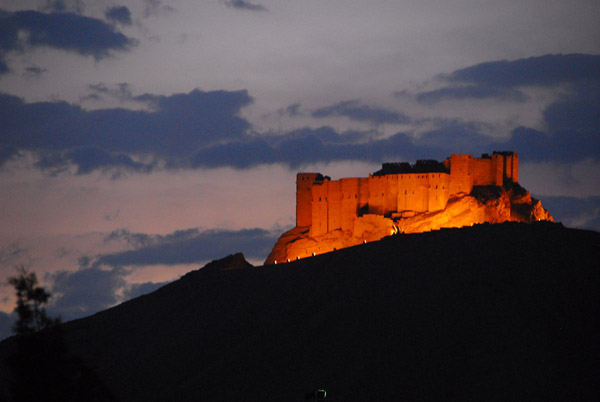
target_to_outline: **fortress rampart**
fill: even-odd
[[[550,213],[542,207],[541,202],[532,198],[529,192],[518,184],[518,155],[513,152],[495,152],[490,155],[485,154],[478,158],[465,154],[453,154],[442,162],[431,160],[419,160],[413,165],[406,163],[384,163],[380,170],[364,178],[345,178],[333,180],[319,173],[298,173],[296,196],[296,226],[281,235],[264,263],[269,264],[303,258],[381,239],[394,233],[418,233],[426,231],[463,227],[481,223],[552,221]]]
[[[441,163],[429,160],[419,161],[414,165],[406,163],[384,163],[382,169],[366,178],[345,178],[333,180],[319,173],[297,173],[296,210],[296,227],[308,227],[312,237],[324,235],[335,230],[350,231],[356,236],[361,230],[361,224],[376,219],[375,215],[395,220],[414,216],[421,213],[428,213],[443,210],[452,196],[471,193],[474,186],[502,186],[505,181],[518,182],[518,154],[513,152],[495,152],[490,155],[485,154],[478,158],[465,154],[453,154]]]

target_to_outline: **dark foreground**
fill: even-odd
[[[120,401],[304,401],[306,392],[318,386],[327,390],[327,401],[594,401],[600,393],[600,233],[563,228],[555,223],[486,225],[414,235],[398,235],[376,242],[298,261],[264,267],[247,267],[236,257],[214,263],[156,291],[90,317],[63,325],[63,334],[72,353],[80,356]],[[6,356],[15,339],[0,343],[0,356]]]

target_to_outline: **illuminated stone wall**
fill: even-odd
[[[318,173],[297,173],[297,206],[296,215],[297,227],[310,227],[310,236],[320,236],[336,230],[350,231],[356,234],[357,227],[361,227],[362,223],[356,223],[357,219],[366,214],[377,215],[388,218],[401,218],[421,213],[430,213],[445,209],[449,198],[454,195],[471,193],[473,186],[501,186],[504,180],[518,181],[518,154],[511,152],[496,152],[491,155],[484,155],[480,158],[475,158],[471,155],[453,154],[442,163],[447,172],[433,172],[371,175],[367,178],[344,178],[337,180],[332,180]]]

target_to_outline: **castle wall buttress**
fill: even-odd
[[[473,158],[471,155],[452,154],[449,159],[450,171],[450,187],[449,191],[450,195],[460,193],[471,193],[473,185],[473,180],[470,174],[470,165]],[[447,166],[448,158],[444,164]]]
[[[327,218],[328,220],[328,231],[336,230],[341,228],[342,220],[342,202],[343,196],[340,179],[333,181],[328,181],[328,188],[326,198],[327,202],[328,214]]]
[[[507,179],[512,180],[512,162],[513,158],[512,155],[507,155],[502,158],[503,162],[503,171],[504,175]]]
[[[385,193],[384,204],[384,214],[388,214],[397,211],[398,197],[398,174],[390,175],[386,176],[387,178],[387,192]]]
[[[398,193],[397,210],[398,212],[407,211],[415,211],[420,209],[420,200],[421,196],[418,190],[417,175],[415,174],[400,174],[398,177]]]
[[[500,155],[494,154],[491,156],[492,160],[492,176],[491,185],[502,186],[504,181],[504,175],[506,171],[506,164],[505,166],[506,159]]]
[[[316,182],[312,187],[312,223],[310,231],[311,236],[318,236],[326,233],[329,231],[328,226],[328,187],[329,181],[327,180],[321,182]]]
[[[449,191],[450,175],[443,173],[429,173],[429,198],[428,211],[431,212],[437,211],[445,209],[449,196]]]
[[[396,197],[397,201],[395,210],[393,212],[401,213],[405,211],[424,212],[436,211],[445,208],[448,198],[449,191],[450,175],[441,173],[425,173],[403,174],[395,175],[397,179],[397,193]]]
[[[416,189],[419,195],[416,200],[417,204],[414,210],[420,212],[424,212],[428,211],[429,205],[429,179],[428,174],[417,174],[417,187]]]
[[[341,192],[342,196],[341,203],[341,230],[348,230],[352,231],[354,227],[354,221],[358,214],[359,202],[359,185],[360,179],[356,178],[346,178],[344,179],[340,179],[341,185]]]
[[[503,158],[499,155],[492,155],[491,157],[475,158],[471,160],[470,167],[470,172],[473,182],[473,186],[485,186],[490,185],[501,186],[503,182]]]
[[[386,175],[382,176],[369,177],[368,181],[369,185],[368,212],[372,214],[384,215],[397,210],[398,186],[397,175]]]
[[[518,182],[518,154],[511,152],[495,152],[490,156],[486,154],[481,158],[477,158],[471,159],[469,169],[473,186],[486,186],[490,185],[497,186],[502,186],[505,179],[510,180],[514,182]],[[455,163],[452,159],[451,163]]]
[[[369,200],[368,198],[369,211],[367,211],[371,214],[384,215],[384,202],[386,186],[386,180],[384,180],[384,176],[369,177]]]
[[[513,153],[512,159],[511,170],[512,181],[516,183],[518,182],[518,166],[519,162],[517,153]]]
[[[368,178],[358,178],[358,200],[357,209],[359,213],[356,215],[360,215],[364,213],[368,213],[369,206],[370,192],[370,177]]]
[[[408,183],[409,179],[408,178],[409,174],[399,174],[398,177],[398,192],[397,207],[397,211],[400,212],[408,210],[407,205],[407,201],[409,189]]]
[[[518,154],[513,152],[507,152],[503,154],[503,169],[504,177],[514,182],[518,182]]]

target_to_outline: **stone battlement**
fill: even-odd
[[[375,215],[395,219],[443,210],[451,197],[460,194],[470,194],[474,186],[501,186],[507,181],[518,182],[518,155],[514,152],[494,152],[477,158],[467,154],[453,154],[441,163],[433,160],[423,160],[411,165],[407,163],[384,163],[381,170],[364,178],[345,178],[333,180],[319,173],[297,173],[296,210],[296,227],[309,227],[311,237],[318,236],[337,230],[356,232],[356,220],[367,215]]]

